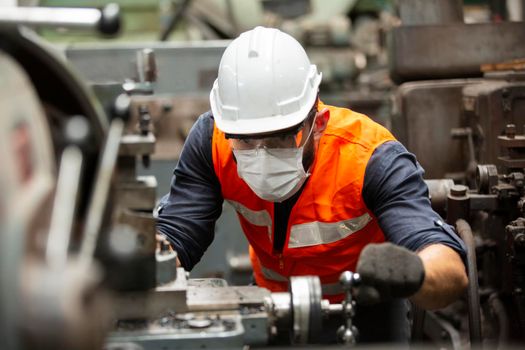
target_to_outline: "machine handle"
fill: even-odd
[[[56,8],[34,7],[0,7],[0,24],[25,25],[43,27],[64,27],[94,29],[105,35],[114,35],[119,32],[121,25],[120,7],[117,4],[111,3],[101,9],[83,8]]]

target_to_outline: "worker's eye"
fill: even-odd
[[[294,134],[286,134],[281,136],[280,139],[282,142],[287,144],[290,143],[295,143],[296,136],[295,132]]]

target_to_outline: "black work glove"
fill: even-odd
[[[425,273],[422,261],[417,254],[403,247],[395,245],[391,243],[382,243],[380,244],[369,244],[362,251],[358,260],[357,269],[361,279],[361,285],[357,288],[355,297],[358,303],[365,304],[372,304],[395,298],[406,298],[416,293],[421,287],[424,281]]]

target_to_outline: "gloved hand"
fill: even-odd
[[[403,247],[395,245],[391,243],[382,243],[380,244],[369,244],[362,251],[359,258],[357,266],[357,271],[361,278],[361,284],[358,288],[355,296],[358,303],[365,304],[372,304],[388,300],[394,298],[403,298],[408,297],[416,293],[421,287],[423,283],[425,275],[424,267],[421,259],[417,254]]]

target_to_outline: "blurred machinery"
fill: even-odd
[[[322,298],[318,277],[293,277],[288,293],[271,293],[265,289],[253,286],[230,287],[221,279],[190,279],[184,270],[176,267],[176,255],[162,238],[156,240],[153,213],[156,183],[154,179],[137,176],[135,171],[137,159],[147,166],[155,143],[147,104],[133,105],[130,96],[153,94],[156,75],[156,63],[153,50],[142,50],[137,53],[137,79],[123,81],[108,114],[58,55],[48,48],[29,30],[4,22],[0,28],[1,95],[5,114],[2,120],[2,159],[4,163],[0,183],[3,194],[1,203],[0,258],[0,336],[2,349],[105,349],[242,348],[246,345],[266,345],[280,337],[298,344],[314,343],[321,334],[323,319],[337,316],[340,320],[339,336],[342,342],[355,343],[357,329],[352,325],[353,309],[351,287],[359,278],[350,272],[342,276],[342,287],[348,295],[342,304],[330,304]],[[337,329],[331,329],[335,339]]]
[[[460,334],[469,334],[471,344],[493,348],[503,348],[524,342],[525,308],[523,291],[525,279],[523,235],[524,156],[523,133],[525,100],[523,58],[525,54],[523,45],[516,45],[524,40],[525,28],[523,22],[512,22],[464,24],[462,1],[433,1],[422,8],[417,1],[406,0],[400,3],[401,26],[394,28],[390,34],[389,63],[392,77],[401,85],[397,88],[392,119],[393,131],[417,157],[425,170],[427,178],[438,179],[429,181],[430,196],[435,209],[446,217],[447,222],[455,226],[468,247],[469,292],[464,305],[458,304],[436,313],[449,339],[456,339],[457,347],[461,343]],[[419,322],[415,337],[422,339],[432,335],[420,314],[415,316]]]
[[[15,27],[2,25],[0,33],[2,107],[4,112],[2,120],[2,166],[0,186],[3,190],[0,219],[1,250],[0,273],[0,331],[1,347],[6,349],[35,348],[44,343],[51,348],[93,348],[101,345],[104,339],[100,330],[107,322],[105,293],[98,293],[101,271],[88,254],[70,253],[72,247],[79,247],[90,239],[87,222],[93,211],[93,205],[88,204],[97,185],[96,165],[108,127],[107,120],[93,97],[56,55],[43,47],[31,33]]]
[[[75,9],[82,23],[65,16],[46,17],[36,9],[0,14],[0,102],[5,114],[0,120],[0,152],[3,166],[0,176],[0,349],[66,348],[97,349],[237,348],[282,344],[283,337],[293,344],[315,343],[323,333],[337,334],[346,345],[356,342],[351,288],[359,277],[348,272],[340,278],[348,298],[339,305],[322,300],[318,280],[312,277],[292,278],[288,293],[275,293],[253,286],[229,286],[222,278],[194,279],[176,265],[176,255],[161,238],[156,243],[153,210],[158,193],[156,179],[141,175],[149,168],[168,177],[175,162],[168,156],[178,152],[196,116],[207,109],[206,97],[226,42],[215,41],[189,45],[177,43],[73,45],[57,52],[31,31],[15,24],[96,28],[108,35],[118,29],[118,7],[109,7],[102,11]],[[346,15],[356,3],[347,0],[322,11],[319,2],[293,1],[283,7],[283,2],[270,0],[251,5],[275,14],[265,19],[299,37],[326,76],[326,101],[368,112],[394,132],[426,169],[433,207],[455,226],[468,247],[469,290],[464,299],[446,309],[431,313],[413,309],[413,341],[456,349],[481,345],[491,348],[523,344],[525,331],[525,94],[524,51],[525,27],[522,22],[464,24],[462,1],[427,1],[423,8],[417,0],[399,1],[399,19],[388,13],[351,19]],[[213,269],[249,272],[244,256],[223,249],[211,254]],[[218,6],[224,15],[210,20],[219,32],[231,37],[251,23],[223,20],[239,9]],[[200,27],[210,8],[197,1],[187,9],[187,20]],[[240,246],[235,223],[221,221],[216,229]],[[166,38],[181,16],[176,6],[161,25]],[[386,70],[387,41],[390,75],[397,85],[390,80]],[[338,327],[322,330],[334,318]],[[219,254],[225,265],[214,260]],[[159,168],[159,158],[166,162]]]

